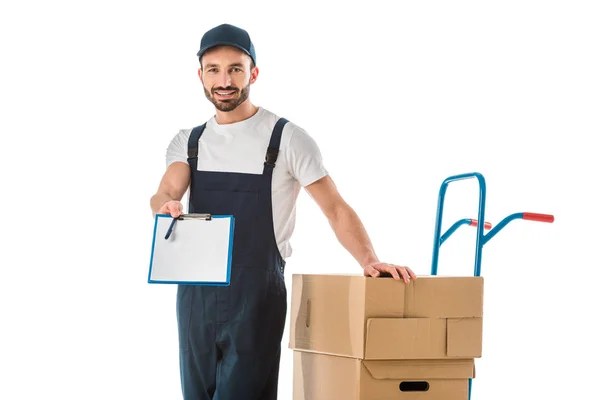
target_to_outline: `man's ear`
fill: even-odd
[[[200,80],[203,84],[203,78],[202,69],[200,66],[198,69],[198,75],[200,79]]]
[[[258,76],[259,72],[259,71],[258,67],[254,67],[251,72],[250,83],[253,84],[256,80]]]

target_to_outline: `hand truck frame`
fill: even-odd
[[[481,272],[482,253],[483,247],[488,242],[501,230],[510,222],[517,219],[549,223],[554,222],[554,216],[550,214],[546,214],[527,212],[519,212],[508,215],[502,220],[493,229],[491,223],[485,221],[486,191],[486,184],[485,179],[481,173],[474,172],[451,176],[445,179],[441,185],[439,192],[435,225],[431,270],[431,275],[437,275],[438,271],[439,251],[440,247],[460,226],[464,225],[475,226],[477,229],[475,251],[475,255],[474,276],[480,276]],[[467,218],[457,221],[441,235],[441,229],[445,196],[448,185],[453,182],[473,178],[477,178],[479,185],[479,194],[478,219],[471,219]],[[472,383],[472,378],[469,378],[468,389],[468,398],[471,399]],[[488,234],[484,234],[484,229],[489,230]],[[478,221],[484,221],[483,225]]]

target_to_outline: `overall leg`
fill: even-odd
[[[218,353],[215,343],[215,332],[210,311],[206,314],[205,310],[211,310],[210,306],[214,293],[197,286],[188,286],[182,285],[178,287],[177,300],[177,313],[179,344],[180,374],[183,400],[211,400],[216,387],[216,370]]]
[[[277,400],[278,391],[279,373],[280,365],[281,345],[278,350],[272,365],[272,369],[268,375],[264,390],[262,394],[259,398],[259,400]]]
[[[282,336],[285,323],[287,300],[284,281],[277,272],[264,270],[260,273],[247,270],[238,277],[246,283],[243,288],[238,288],[231,292],[231,310],[235,310],[225,329],[219,333],[220,344],[223,354],[217,375],[217,389],[214,400],[276,400]]]

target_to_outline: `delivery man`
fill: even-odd
[[[250,86],[255,83],[259,73],[254,46],[247,31],[225,23],[203,34],[197,55],[200,63],[198,74],[207,98],[215,106],[215,113],[208,121],[191,129],[179,130],[167,148],[167,168],[150,203],[153,213],[165,213],[177,218],[183,211],[182,198],[189,188],[188,213],[232,214],[235,220],[230,287],[179,285],[177,292],[177,312],[182,392],[185,400],[276,400],[281,347],[287,308],[287,296],[284,278],[285,259],[291,255],[290,239],[295,223],[295,204],[300,188],[304,188],[320,207],[340,242],[363,269],[365,276],[376,277],[387,274],[407,282],[416,277],[411,268],[380,262],[358,216],[343,199],[325,168],[317,144],[302,128],[264,108],[253,104],[249,98]],[[322,93],[334,97],[336,93]]]

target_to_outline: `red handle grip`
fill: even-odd
[[[554,216],[549,214],[532,213],[528,212],[523,212],[523,216],[522,219],[527,220],[542,222],[550,223],[554,222]]]
[[[488,230],[492,228],[492,224],[489,222],[485,222],[484,225],[484,229],[488,229]],[[471,219],[470,226],[476,226],[478,225],[478,221],[475,219]]]

